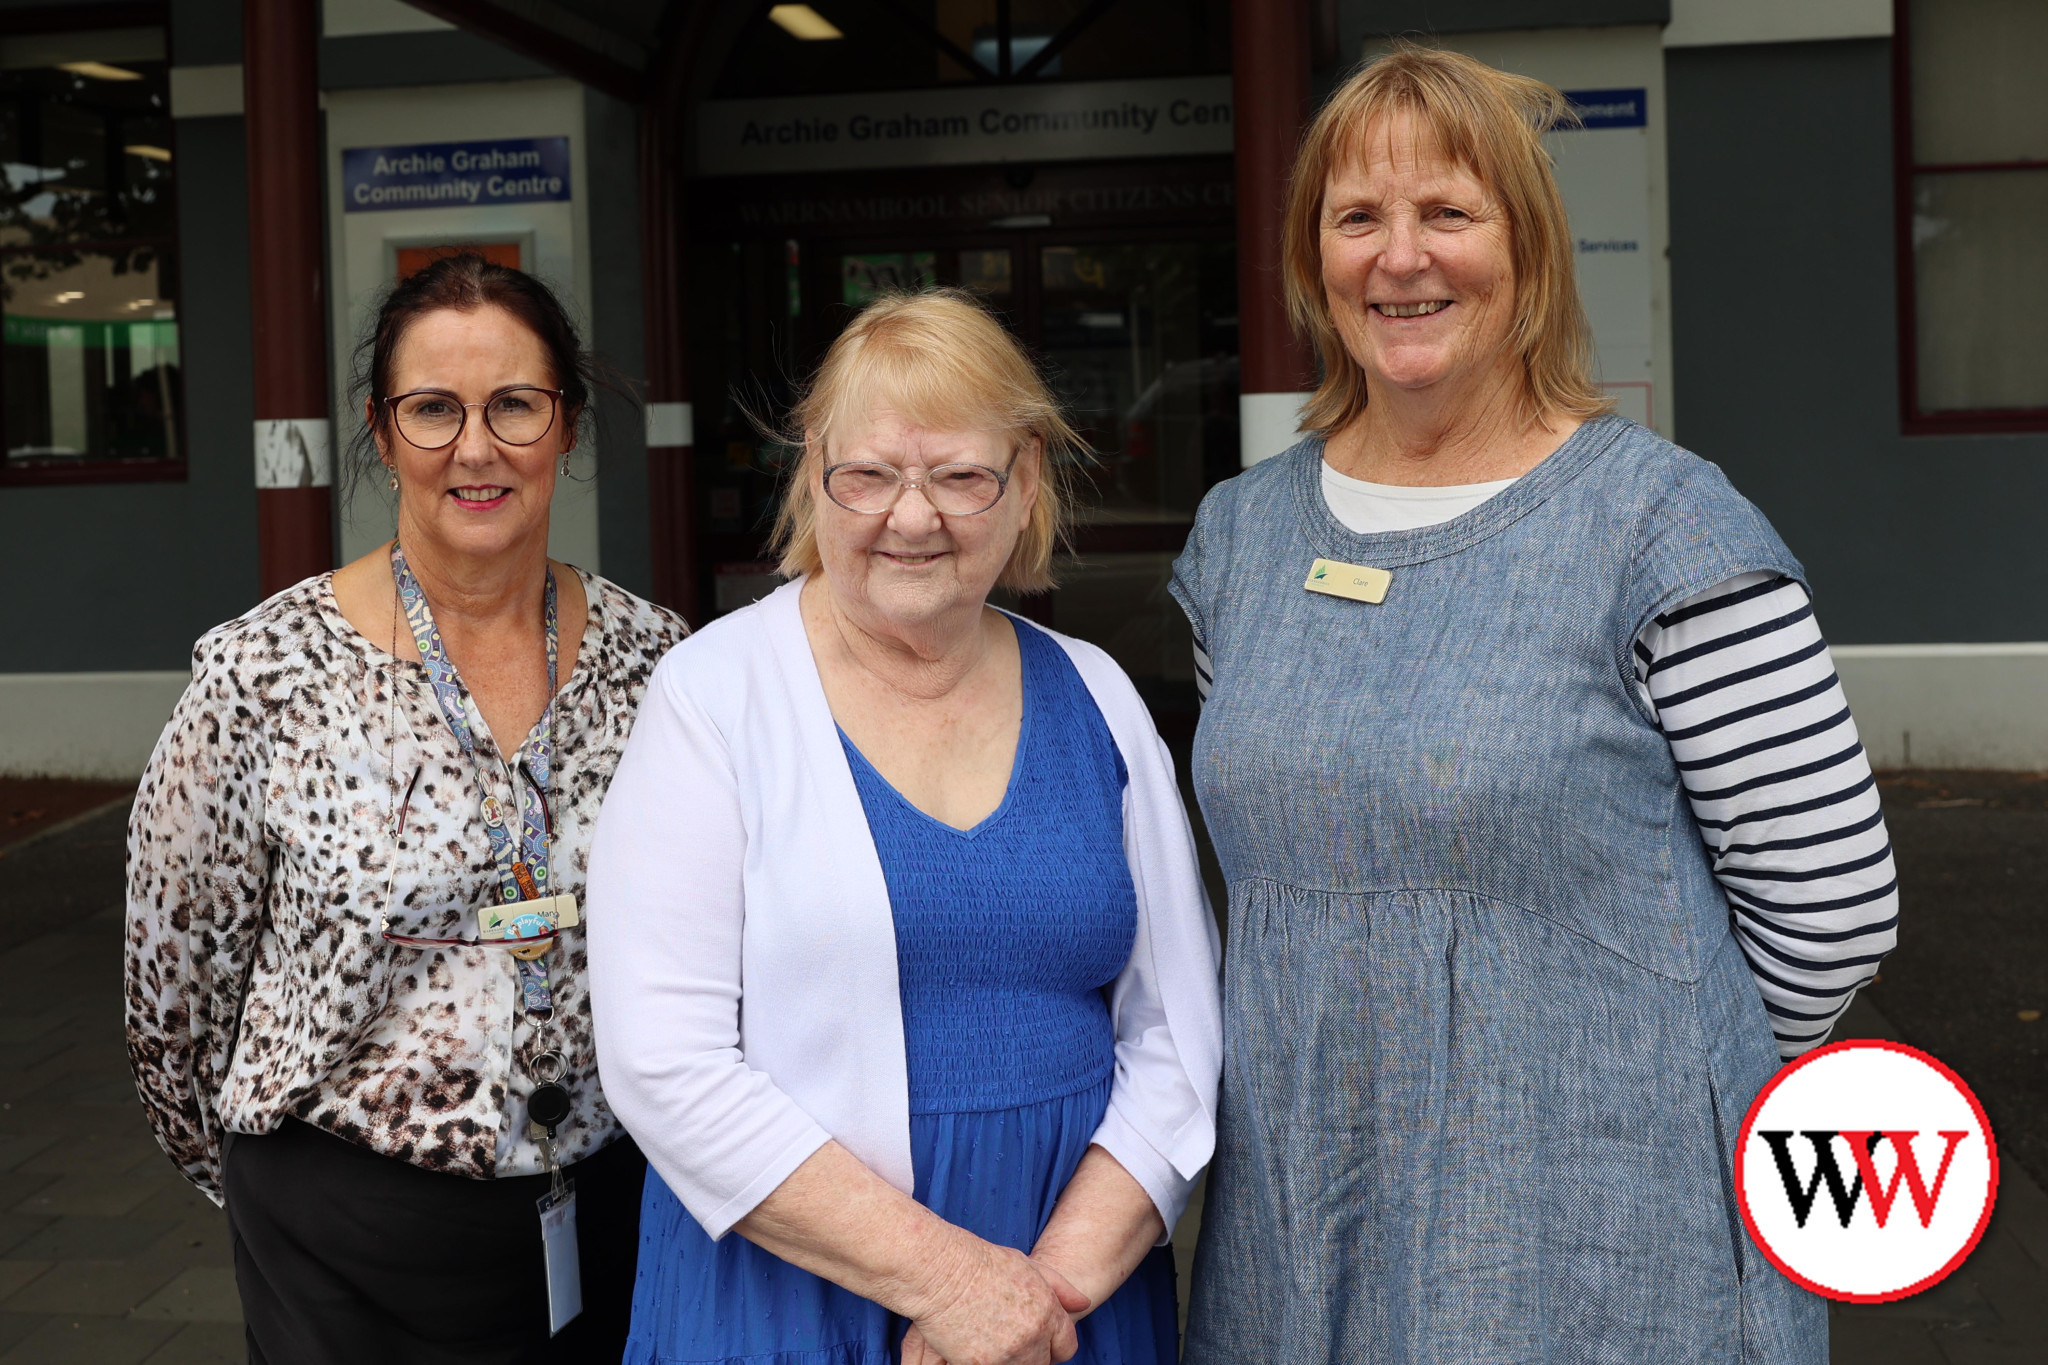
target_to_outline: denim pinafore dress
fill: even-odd
[[[1185,1359],[1192,1365],[1470,1365],[1707,1362],[1825,1365],[1825,1303],[1788,1282],[1747,1242],[1732,1195],[1731,1153],[1745,1109],[1778,1065],[1772,1034],[1663,735],[1636,696],[1629,650],[1651,615],[1748,570],[1804,575],[1766,520],[1714,467],[1634,424],[1611,416],[1586,423],[1538,468],[1468,514],[1432,528],[1358,536],[1329,513],[1320,489],[1321,442],[1313,438],[1219,486],[1206,498],[1172,584],[1214,668],[1194,750],[1194,784],[1230,890],[1219,1133],[1196,1262]],[[1386,600],[1374,606],[1304,590],[1316,557],[1390,570]]]

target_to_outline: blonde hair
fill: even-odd
[[[1088,456],[1086,445],[1062,413],[1058,401],[1022,346],[975,297],[959,289],[942,288],[884,296],[867,305],[835,340],[787,418],[785,440],[802,448],[779,507],[772,539],[783,574],[793,577],[822,570],[816,535],[816,515],[828,450],[837,433],[884,410],[914,425],[942,431],[974,430],[1001,433],[1015,442],[1019,460],[1035,455],[1038,462],[1037,498],[997,585],[1022,593],[1052,588],[1051,561],[1071,517],[1068,465]]]
[[[1541,137],[1546,130],[1578,123],[1565,96],[1548,84],[1495,69],[1469,56],[1402,43],[1358,71],[1324,105],[1306,134],[1294,166],[1284,224],[1283,271],[1290,318],[1318,350],[1324,377],[1303,411],[1303,428],[1329,434],[1354,421],[1367,405],[1366,376],[1335,328],[1322,276],[1321,219],[1326,186],[1338,167],[1365,159],[1367,139],[1396,115],[1407,113],[1439,154],[1469,170],[1504,207],[1516,292],[1508,344],[1521,361],[1528,416],[1566,415],[1585,419],[1612,410],[1613,403],[1591,379],[1592,340],[1578,291],[1570,226]]]

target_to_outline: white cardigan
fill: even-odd
[[[913,1192],[906,1065],[891,902],[869,828],[799,615],[801,580],[687,638],[656,667],[598,822],[587,890],[592,1011],[603,1093],[657,1171],[711,1236],[720,1238],[830,1138],[902,1191]],[[1094,1137],[1144,1186],[1171,1231],[1212,1148],[1221,1038],[1217,936],[1169,758],[1131,682],[1100,648],[1049,632],[1069,652],[1127,765],[1123,835],[1138,899],[1134,950],[1111,990],[1116,1066],[1108,1112]]]

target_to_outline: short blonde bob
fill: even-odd
[[[864,308],[834,342],[788,416],[785,439],[803,450],[784,492],[772,537],[784,576],[821,572],[815,522],[827,459],[835,438],[877,413],[887,412],[917,426],[939,431],[974,430],[1001,433],[1010,439],[1020,460],[1037,454],[1038,496],[997,585],[1018,592],[1039,592],[1053,587],[1052,558],[1070,520],[1069,470],[1088,450],[1064,415],[1049,386],[1019,343],[975,297],[961,290],[941,288],[881,297]]]
[[[1613,403],[1592,380],[1592,338],[1577,288],[1572,237],[1542,137],[1543,131],[1578,123],[1566,98],[1550,85],[1493,68],[1471,57],[1403,42],[1359,70],[1327,101],[1305,136],[1293,170],[1284,228],[1283,267],[1289,312],[1295,327],[1317,347],[1324,377],[1303,411],[1303,428],[1328,435],[1356,420],[1368,403],[1365,375],[1336,330],[1322,275],[1321,232],[1325,191],[1335,172],[1366,160],[1369,139],[1385,136],[1390,118],[1412,116],[1426,145],[1469,170],[1505,210],[1516,290],[1515,311],[1508,344],[1521,360],[1525,383],[1522,398],[1531,419],[1555,415],[1588,418],[1612,410]]]

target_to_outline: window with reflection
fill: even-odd
[[[1113,524],[1190,522],[1202,495],[1216,479],[1235,472],[1238,462],[1235,255],[1229,242],[1137,242],[1046,246],[1040,249],[1043,297],[1042,348],[1064,401],[1097,458],[1078,472],[1086,486],[1080,511],[1084,521]]]
[[[60,33],[0,34],[0,311],[4,311],[4,363],[0,363],[0,413],[4,413],[5,456],[0,481],[35,482],[181,476],[183,403],[174,199],[175,158],[164,33],[160,28],[124,28]]]
[[[2048,180],[2048,7],[2035,0],[1914,0],[1899,10],[1903,25],[1894,59],[1905,63],[1911,110],[1899,152],[1903,203],[1900,244],[1913,285],[1904,301],[1908,428],[1928,432],[2048,429]]]
[[[1176,712],[1190,724],[1195,705],[1191,636],[1184,615],[1168,593],[1172,563],[1206,489],[1239,469],[1235,252],[1229,241],[1142,241],[1046,244],[1040,248],[1043,352],[1063,401],[1095,455],[1075,471],[1080,490],[1076,555],[1063,560],[1049,620],[1057,629],[1101,645],[1131,677],[1163,725]]]
[[[841,301],[848,309],[857,310],[883,295],[916,291],[936,284],[936,253],[929,250],[847,253],[841,257]]]

